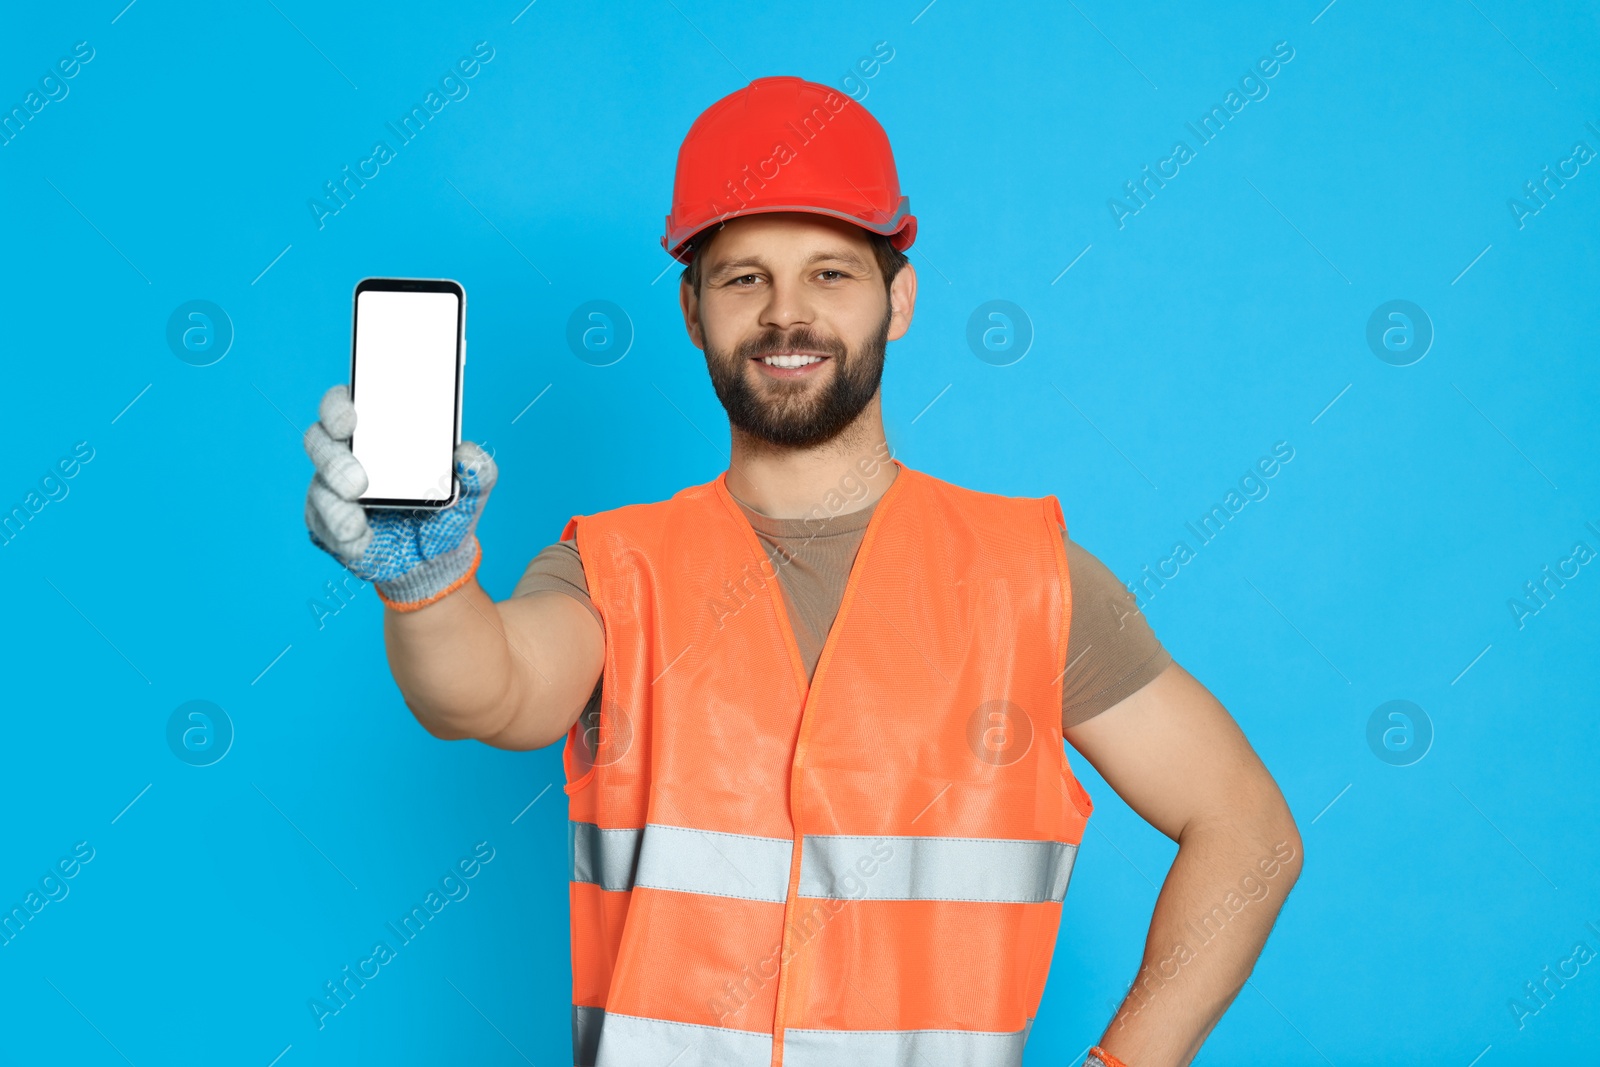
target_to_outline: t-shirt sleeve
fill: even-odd
[[[548,546],[540,551],[531,562],[512,593],[512,597],[523,596],[542,591],[552,590],[564,593],[582,603],[603,627],[603,621],[592,603],[587,587],[586,579],[575,538],[569,538]]]
[[[1143,687],[1170,664],[1173,659],[1157,639],[1131,593],[1099,559],[1064,535],[1073,605],[1068,642],[1066,671],[1063,677],[1063,728],[1073,727],[1106,710]]]

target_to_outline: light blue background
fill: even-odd
[[[657,0],[609,8],[572,2],[345,5],[100,0],[8,10],[0,40],[0,104],[8,111],[81,39],[95,58],[0,154],[7,389],[0,393],[0,504],[8,511],[80,440],[96,455],[0,554],[7,595],[0,901],[9,909],[79,840],[94,858],[0,955],[0,1062],[107,1064],[569,1063],[564,809],[557,748],[520,754],[430,738],[406,710],[385,665],[379,603],[368,588],[319,629],[311,604],[342,571],[306,540],[301,515],[310,466],[299,441],[323,390],[346,374],[351,288],[362,275],[453,276],[469,293],[464,433],[494,448],[503,474],[482,522],[484,588],[501,598],[571,514],[666,497],[725,468],[726,422],[676,310],[676,271],[658,245],[678,143],[699,110],[755,77],[788,72],[837,85],[882,40],[895,50],[863,101],[890,132],[919,227],[917,321],[890,353],[883,394],[891,442],[909,465],[988,492],[1059,496],[1075,537],[1130,582],[1280,440],[1295,459],[1147,605],[1157,635],[1235,714],[1295,808],[1309,860],[1259,966],[1196,1063],[1576,1063],[1600,1031],[1600,964],[1588,964],[1519,1030],[1508,1002],[1581,941],[1600,950],[1595,657],[1600,566],[1588,565],[1520,629],[1506,602],[1580,541],[1600,550],[1594,372],[1600,165],[1589,163],[1520,229],[1506,202],[1580,140],[1600,150],[1594,5],[1476,2],[1186,5],[903,3],[765,11],[747,4]],[[1158,886],[1175,850],[1075,758],[1096,802],[1028,1061],[1067,1064],[1098,1036],[1133,974]],[[496,856],[429,928],[319,1032],[306,1003],[482,840]],[[320,231],[306,203],[482,40],[495,58]],[[1295,58],[1121,230],[1106,202],[1156,159],[1280,40]],[[1437,330],[1431,352],[1409,368],[1380,362],[1363,339],[1369,313],[1391,298],[1419,303]],[[206,769],[180,763],[164,739],[171,711],[194,698],[224,707],[237,733],[230,753]],[[625,307],[637,336],[626,359],[597,369],[566,348],[567,315],[591,298]],[[163,339],[169,313],[191,298],[225,307],[237,338],[214,366],[181,363]],[[1037,335],[1020,363],[992,367],[966,347],[967,316],[991,298],[1023,306]],[[1415,766],[1387,766],[1366,745],[1367,717],[1393,698],[1421,705],[1437,736]]]

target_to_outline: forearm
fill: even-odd
[[[1131,1067],[1181,1067],[1188,1064],[1248,977],[1301,866],[1301,842],[1286,812],[1246,827],[1220,824],[1189,828],[1179,837],[1180,847],[1156,902],[1139,972],[1133,986],[1104,1035],[1100,1045]]]
[[[384,610],[385,640],[391,671],[408,707],[428,732],[445,739],[484,738],[497,734],[509,724],[523,696],[514,655],[495,605],[473,576],[465,585],[439,600],[415,611]]]

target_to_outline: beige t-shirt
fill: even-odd
[[[1063,727],[1072,727],[1109,708],[1147,684],[1172,661],[1137,608],[1132,595],[1098,559],[1064,535],[1073,603],[1063,684]],[[758,512],[736,499],[776,569],[792,629],[809,676],[814,673],[826,637],[838,610],[853,562],[876,504],[824,520],[772,518]],[[521,596],[547,590],[560,591],[582,602],[604,626],[590,599],[575,538],[548,545],[533,559],[512,595]],[[600,688],[598,683],[589,703],[590,712],[599,708]]]

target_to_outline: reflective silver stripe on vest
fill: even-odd
[[[599,1040],[606,1013],[603,1008],[572,1005],[573,1067],[595,1067]]]
[[[806,835],[803,842],[800,897],[869,900],[940,900],[1011,903],[1063,902],[1076,857],[1076,846],[1056,841],[896,836]],[[614,891],[631,890],[634,886],[780,903],[786,900],[792,850],[791,840],[650,824],[644,829],[602,829],[591,822],[569,822],[571,879]]]
[[[679,1067],[768,1067],[772,1057],[772,1037],[767,1034],[643,1018],[608,1012],[604,1016],[595,1067]]]
[[[642,831],[635,829],[602,829],[593,823],[569,821],[569,868],[571,881],[598,884],[602,889],[618,891],[629,890],[633,887]]]
[[[853,1031],[786,1029],[784,1037],[784,1067],[837,1067],[842,1064],[869,1064],[873,1067],[1020,1067],[1027,1032],[1001,1033],[943,1030],[879,1031]]]
[[[650,823],[645,832],[635,884],[643,887],[782,903],[786,900],[793,844],[791,840],[722,833]]]
[[[1022,903],[1061,902],[1065,897],[1076,852],[1075,845],[1052,841],[925,837],[806,836],[803,842],[799,896],[872,900],[942,900]]]

